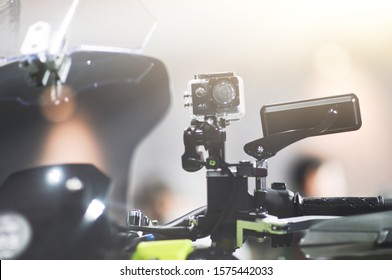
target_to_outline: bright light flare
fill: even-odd
[[[98,199],[94,199],[89,205],[87,209],[85,215],[85,219],[90,222],[91,222],[95,220],[101,216],[105,209],[105,205],[99,200]]]

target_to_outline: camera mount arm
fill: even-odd
[[[311,128],[303,129],[296,129],[270,135],[264,138],[261,138],[251,142],[247,143],[244,147],[244,151],[249,155],[259,160],[265,160],[273,156],[278,152],[284,148],[298,141],[312,136],[316,136],[320,134],[331,127],[335,122],[338,118],[339,114],[337,110],[331,107],[326,114],[326,116],[322,122],[317,126]]]
[[[185,151],[182,157],[182,165],[183,169],[189,172],[194,172],[200,170],[204,165],[209,169],[217,169],[222,167],[225,162],[225,152],[226,130],[225,132],[226,122],[224,119],[219,119],[215,116],[206,116],[205,121],[200,121],[193,119],[190,126],[184,132],[184,141]],[[203,153],[198,148],[203,145],[208,154],[206,161],[204,161]]]

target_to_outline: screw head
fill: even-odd
[[[264,147],[262,146],[258,146],[257,148],[257,152],[260,156],[263,152],[264,150]]]

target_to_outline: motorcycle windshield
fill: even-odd
[[[129,166],[133,151],[142,138],[160,121],[169,107],[170,99],[169,81],[166,69],[161,61],[139,54],[135,50],[140,51],[152,27],[138,29],[146,23],[155,21],[137,1],[64,1],[0,0],[0,19],[2,32],[6,31],[7,45],[0,44],[0,53],[6,60],[0,69],[0,184],[12,173],[37,166],[72,163],[86,163],[95,165],[112,179],[111,208],[116,210],[119,221],[125,221],[126,199]],[[14,48],[23,40],[21,36],[29,25],[39,20],[50,22],[52,30],[63,24],[56,19],[66,17],[70,6],[77,4],[72,22],[67,30],[67,48],[63,48],[67,73],[61,82],[49,79],[46,84],[36,77],[41,73],[44,77],[48,66],[37,58],[35,54],[21,55],[18,48]],[[141,8],[147,14],[147,20],[139,13]],[[20,66],[28,62],[32,64],[30,68]],[[81,45],[96,45],[87,48]],[[137,12],[129,7],[138,8]],[[118,12],[114,18],[114,9]],[[110,18],[103,15],[110,14]]]
[[[157,22],[155,18],[141,3],[136,0],[125,1],[121,0],[64,0],[60,1],[42,0],[0,0],[0,33],[1,37],[0,52],[0,57],[3,63],[21,55],[20,51],[30,26],[38,22],[46,22],[50,28],[49,36],[51,45],[64,36],[66,50],[72,50],[76,48],[94,48],[101,47],[119,49],[124,52],[140,52],[150,37]]]

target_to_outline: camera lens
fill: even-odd
[[[235,88],[232,84],[225,81],[221,81],[214,86],[212,95],[213,95],[214,100],[216,101],[218,105],[228,105],[234,100],[236,96],[236,92]]]

